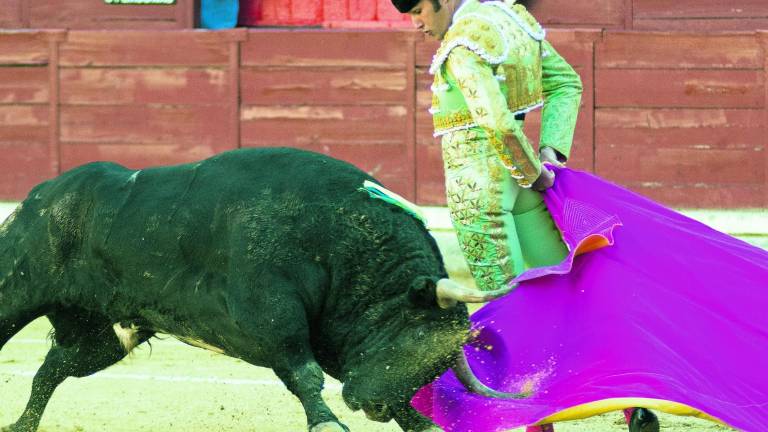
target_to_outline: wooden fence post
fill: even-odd
[[[60,122],[60,105],[59,100],[60,96],[59,65],[59,45],[66,39],[67,31],[53,31],[46,34],[48,42],[49,56],[48,68],[49,76],[49,163],[51,176],[56,176],[61,173]]]
[[[764,209],[768,208],[768,31],[758,31],[757,36],[760,40],[763,53],[764,65],[763,69],[764,81],[763,81],[765,92],[764,119],[763,128],[763,141],[762,139],[764,163],[763,202],[762,208]]]

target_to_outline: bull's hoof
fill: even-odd
[[[629,432],[660,432],[660,425],[657,416],[650,410],[643,408],[636,408],[633,412],[629,424]]]
[[[345,426],[339,423],[335,422],[324,422],[316,425],[311,428],[309,432],[349,432],[349,429]]]

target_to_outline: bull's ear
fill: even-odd
[[[430,277],[420,276],[415,278],[408,289],[408,299],[415,305],[423,307],[432,307],[437,306],[436,289],[438,279]]]

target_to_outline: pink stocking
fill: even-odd
[[[628,408],[623,410],[624,416],[625,414],[626,423],[629,425],[633,413],[635,409],[636,408]]]
[[[554,425],[550,423],[551,424],[546,424],[533,426],[529,426],[526,428],[526,432],[554,432]]]

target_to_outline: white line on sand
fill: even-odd
[[[154,381],[210,384],[276,386],[285,387],[281,381],[274,379],[250,379],[224,378],[205,376],[138,374],[112,373],[103,371],[87,378],[95,379],[139,381]],[[10,369],[0,368],[0,376],[14,376],[33,377],[37,371],[32,371],[17,369]],[[22,338],[10,340],[8,345],[15,344],[50,344],[50,341],[43,339]],[[343,385],[332,382],[326,382],[323,388],[340,393]]]
[[[88,378],[95,379],[120,380],[152,381],[195,383],[215,384],[238,385],[285,386],[280,380],[265,380],[243,379],[223,378],[211,377],[177,376],[146,374],[128,374],[100,372]],[[31,377],[35,375],[36,371],[14,370],[0,370],[0,375]],[[330,390],[340,391],[342,387],[340,384],[328,383],[324,387]]]
[[[147,374],[128,374],[100,372],[88,378],[95,379],[118,380],[151,381],[215,384],[236,385],[242,385],[277,386],[284,387],[284,384],[278,380],[232,379],[234,378],[200,377],[177,375],[176,376]],[[0,376],[4,375],[29,377],[33,377],[37,371],[13,370],[0,370]],[[326,383],[324,387],[326,389],[336,391],[341,391],[342,387],[340,384],[330,383]]]

